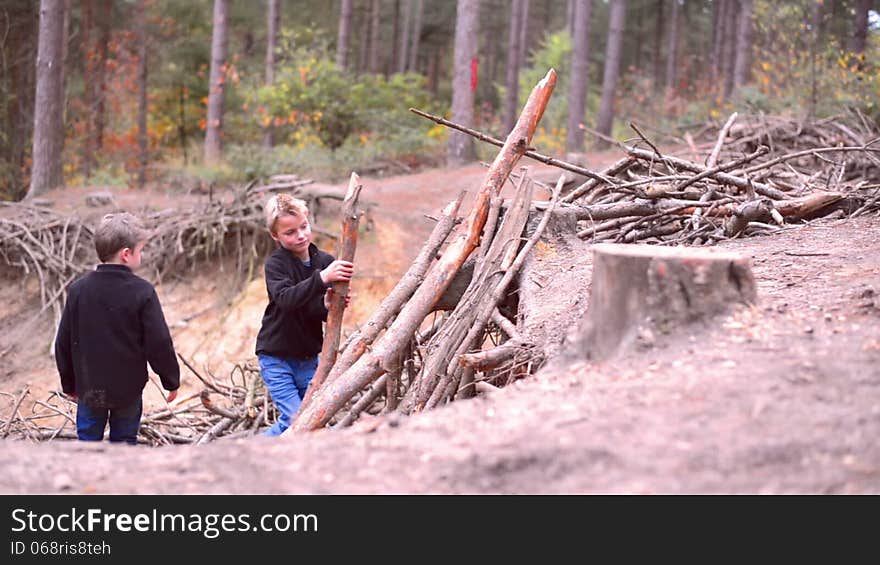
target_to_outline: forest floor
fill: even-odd
[[[708,323],[694,325],[616,359],[598,363],[556,358],[535,375],[498,391],[417,415],[369,417],[344,431],[322,431],[286,439],[262,438],[222,440],[200,447],[139,448],[61,441],[39,445],[5,439],[0,453],[0,493],[327,493],[880,493],[880,256],[880,218],[873,216],[849,220],[818,220],[767,236],[733,240],[719,246],[750,257],[758,289],[758,305],[738,308]],[[365,178],[362,198],[375,201],[374,229],[359,241],[354,303],[345,323],[362,322],[410,263],[433,225],[424,215],[435,214],[462,189],[475,192],[486,171],[480,164],[454,170],[434,169],[409,176]],[[163,284],[159,291],[178,351],[219,375],[250,356],[265,302],[265,288],[259,276],[239,294],[227,296],[220,264]],[[28,330],[35,337],[0,360],[0,390],[15,394],[28,382],[37,399],[58,387],[53,363],[47,354],[52,322],[43,321]],[[39,304],[32,284],[6,273],[0,280],[0,351]],[[158,208],[179,204],[182,197],[156,192],[121,191],[117,201],[125,207],[147,199]],[[80,208],[85,189],[63,189],[49,195],[59,209]],[[618,156],[611,153],[592,155],[588,167],[598,169]],[[157,387],[147,385],[147,407],[162,404]],[[184,371],[183,394],[199,390],[198,382]],[[588,287],[571,290],[588,296]],[[543,176],[550,169],[534,166]],[[1,401],[0,412],[12,409]]]

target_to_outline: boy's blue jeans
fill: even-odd
[[[77,433],[80,441],[102,441],[105,428],[109,420],[110,427],[109,440],[113,442],[124,442],[136,446],[138,433],[142,412],[142,399],[138,398],[134,403],[122,408],[93,408],[81,401],[77,404]]]
[[[264,433],[268,436],[277,436],[283,433],[291,424],[292,419],[299,409],[304,396],[318,365],[318,356],[306,360],[286,359],[260,354],[258,358],[262,377],[275,405],[281,414],[277,422]]]

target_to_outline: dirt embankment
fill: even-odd
[[[850,221],[822,220],[770,236],[729,241],[722,247],[751,257],[758,288],[758,306],[741,307],[707,325],[692,326],[617,359],[597,364],[574,360],[552,363],[536,375],[501,391],[408,418],[371,419],[344,431],[324,431],[284,440],[222,440],[204,447],[131,448],[70,442],[37,445],[7,441],[0,452],[0,492],[147,493],[825,493],[880,493],[880,302],[880,218],[866,217]],[[374,196],[413,203],[408,216],[398,204],[401,240],[422,244],[418,214],[434,212],[450,199],[453,185],[478,183],[483,170],[476,166],[446,176],[442,173],[378,183]],[[419,186],[437,187],[411,199]],[[250,342],[243,334],[233,341]]]

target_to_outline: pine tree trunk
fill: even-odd
[[[606,135],[611,136],[614,114],[613,106],[618,78],[621,55],[621,49],[624,33],[626,6],[626,0],[611,0],[609,26],[602,91],[602,95],[597,122],[597,131]],[[601,147],[607,146],[607,142],[602,141],[597,144]]]
[[[522,67],[526,62],[526,57],[528,52],[529,24],[529,20],[530,0],[522,0],[522,4],[520,26],[519,49],[518,56],[519,66]]]
[[[225,65],[226,61],[228,16],[227,0],[215,0],[214,7],[209,90],[204,151],[204,160],[206,164],[216,163],[221,158],[221,144],[223,109],[225,85]]]
[[[725,20],[723,16],[726,12],[726,5],[729,0],[718,0],[713,2],[712,11],[712,45],[710,59],[710,75],[713,85],[721,74],[721,66],[724,30],[724,24]]]
[[[408,50],[411,32],[410,29],[412,17],[412,8],[413,0],[403,0],[404,4],[402,14],[402,30],[399,37],[399,44],[398,46],[396,70],[399,73],[405,73],[407,70],[408,56]]]
[[[872,4],[872,0],[857,0],[854,14],[852,35],[850,45],[850,51],[856,54],[864,54],[867,43],[868,21],[869,10]]]
[[[571,80],[569,85],[568,102],[569,109],[566,138],[566,149],[570,152],[582,152],[584,142],[584,132],[580,127],[585,117],[585,108],[589,74],[589,34],[592,0],[575,0],[574,17],[574,45],[571,62]]]
[[[338,28],[336,59],[337,66],[342,70],[348,70],[348,62],[350,43],[353,6],[353,0],[342,0]]]
[[[415,13],[412,28],[412,33],[411,46],[408,53],[409,59],[407,70],[411,72],[418,72],[418,55],[421,36],[424,4],[424,0],[413,0],[415,3]]]
[[[752,0],[740,0],[740,12],[738,22],[738,33],[736,53],[734,68],[734,92],[738,92],[748,79],[748,74],[751,62],[751,57],[750,53],[751,49],[752,23],[753,4]]]
[[[452,121],[471,128],[474,123],[474,91],[471,84],[471,65],[477,54],[479,7],[479,0],[457,0],[457,8],[454,53],[454,65],[452,111]],[[476,154],[473,138],[462,132],[450,132],[448,146],[448,161],[450,165],[457,166],[476,160]]]
[[[30,3],[22,3],[9,10],[11,21],[24,23],[10,26],[8,40],[9,47],[8,86],[10,95],[5,98],[6,106],[6,122],[9,126],[9,138],[6,144],[0,144],[5,150],[6,161],[10,164],[12,185],[6,194],[16,200],[24,195],[20,188],[24,183],[22,172],[25,168],[25,158],[28,153],[27,146],[30,140],[34,123],[32,106],[35,98],[34,89],[36,67],[33,63],[36,59],[38,32],[38,7]]]
[[[94,17],[94,0],[83,0],[81,6],[81,29],[82,37],[84,94],[86,105],[86,113],[84,122],[85,128],[83,151],[82,173],[87,181],[91,176],[94,163],[95,146],[94,141],[94,130],[96,106],[96,84],[95,77],[96,65],[92,56],[94,47],[91,37]]]
[[[138,131],[139,167],[137,179],[138,187],[143,188],[146,182],[146,170],[148,161],[147,108],[148,49],[147,40],[147,18],[145,0],[139,0],[138,9],[137,38],[139,51],[138,76]]]
[[[114,4],[113,0],[101,0],[97,16],[98,30],[99,28],[98,46],[99,58],[95,68],[96,98],[94,117],[94,141],[93,146],[96,152],[101,152],[103,145],[105,122],[106,82],[106,67],[109,56],[109,48],[111,33],[112,12]]]
[[[63,184],[62,163],[63,135],[62,110],[64,94],[61,87],[62,47],[64,0],[41,0],[37,62],[36,88],[34,114],[33,163],[30,186],[26,198],[32,198]]]
[[[280,0],[268,0],[267,21],[267,47],[265,65],[265,82],[268,87],[274,84],[276,60],[275,59],[275,53],[277,46],[277,39],[280,28]],[[275,141],[275,133],[272,119],[265,128],[263,140],[263,145],[266,149],[274,147]]]
[[[516,122],[518,115],[518,83],[520,62],[519,57],[519,46],[522,12],[525,0],[512,0],[509,25],[507,55],[506,78],[505,83],[506,89],[503,116],[503,125],[505,135],[511,131]]]
[[[372,0],[370,19],[370,41],[369,54],[368,71],[373,74],[378,74],[380,71],[380,56],[381,38],[380,34],[381,12],[381,0]]]
[[[678,63],[677,58],[679,19],[679,11],[678,0],[672,1],[672,8],[670,18],[670,25],[667,50],[667,62],[665,84],[668,91],[673,92],[675,91],[676,72]]]
[[[663,22],[664,0],[656,0],[655,17],[654,44],[652,62],[653,69],[652,70],[655,91],[661,91],[661,85],[664,85],[662,73],[662,56],[663,28]],[[677,10],[677,0],[673,0],[673,10]],[[667,62],[669,56],[667,54]]]
[[[724,99],[728,99],[733,91],[737,33],[737,22],[739,11],[739,0],[727,0],[727,10],[725,17],[723,41],[724,41],[722,67],[723,93]]]

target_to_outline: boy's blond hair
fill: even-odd
[[[287,194],[278,194],[271,197],[266,204],[264,209],[267,229],[273,234],[275,234],[275,228],[278,218],[285,216],[300,216],[307,218],[309,213],[307,203],[303,200],[291,196]]]
[[[132,214],[127,212],[107,214],[103,217],[94,235],[95,248],[100,261],[104,263],[110,260],[121,250],[127,247],[134,250],[138,243],[148,238],[149,234],[138,218]]]

